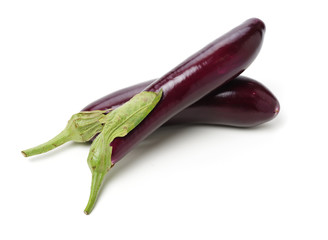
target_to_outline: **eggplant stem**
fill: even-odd
[[[22,154],[26,157],[35,155],[47,152],[69,141],[82,142],[88,141],[98,133],[102,132],[103,126],[102,120],[107,112],[111,110],[103,110],[105,111],[97,110],[92,111],[86,111],[74,114],[68,122],[66,128],[55,137],[49,141],[32,148],[22,151]]]
[[[90,214],[95,205],[99,191],[103,181],[103,179],[106,173],[99,173],[94,171],[92,174],[91,192],[90,193],[89,200],[85,209],[84,212],[86,215]]]
[[[21,153],[25,156],[23,157],[27,157],[43,153],[47,152],[67,142],[72,140],[71,137],[71,136],[67,130],[65,129],[56,136],[50,140],[44,143],[32,148],[25,150],[21,151]]]

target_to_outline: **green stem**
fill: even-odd
[[[35,147],[22,151],[22,154],[26,157],[27,157],[43,153],[47,152],[67,142],[72,140],[70,135],[68,131],[65,129],[55,137],[47,142],[39,145]]]
[[[103,181],[103,179],[105,175],[104,173],[93,172],[92,175],[91,191],[90,194],[88,203],[84,211],[85,214],[87,215],[91,212],[95,205],[99,191]]]
[[[22,154],[27,157],[47,152],[69,141],[84,142],[88,141],[94,137],[98,133],[102,131],[103,127],[103,123],[102,121],[106,114],[109,110],[104,111],[96,110],[94,111],[86,111],[78,113],[73,115],[69,121],[65,129],[55,137],[49,141],[33,148],[22,151]]]

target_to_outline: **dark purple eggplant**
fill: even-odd
[[[219,87],[195,103],[180,112],[165,123],[164,125],[179,124],[209,124],[230,126],[237,127],[253,127],[271,120],[278,114],[280,106],[278,101],[274,95],[261,83],[253,79],[243,76],[239,76]],[[81,110],[88,111],[114,109],[120,106],[129,100],[135,95],[156,80],[151,80],[125,88],[107,95],[93,102]]]
[[[130,151],[136,145],[175,115],[181,111],[199,100],[206,95],[226,82],[240,75],[251,63],[257,55],[261,47],[265,29],[264,23],[258,19],[250,19],[245,22],[211,43],[160,78],[145,88],[140,94],[146,95],[151,93],[155,96],[149,96],[148,100],[138,94],[128,102],[106,115],[105,125],[101,133],[96,137],[91,146],[88,158],[88,162],[92,175],[91,191],[89,200],[84,213],[89,214],[93,208],[104,177],[111,167]],[[145,114],[142,112],[142,118],[137,115],[138,121],[125,125],[125,121],[129,119],[131,108],[140,103],[142,100],[150,103],[147,105],[153,108]]]
[[[236,77],[246,69],[256,57],[261,47],[265,29],[264,23],[258,19],[250,19],[208,45],[162,77],[144,89],[144,91],[157,92],[161,89],[163,90],[163,97],[153,111],[131,132],[125,138],[116,138],[111,144],[113,149],[111,159],[113,165],[126,154],[139,142],[145,138],[179,112],[196,102],[215,89],[232,79]]]

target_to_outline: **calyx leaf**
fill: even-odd
[[[162,96],[162,90],[157,93],[144,91],[136,95],[122,106],[114,110],[101,119],[101,122],[105,124],[102,131],[93,142],[91,146],[88,158],[88,164],[93,175],[91,187],[91,192],[88,204],[85,210],[86,214],[90,213],[95,203],[103,178],[107,172],[112,166],[111,158],[112,148],[109,144],[116,138],[125,136],[142,122],[145,117],[151,112],[158,103]],[[94,178],[95,175],[103,177]],[[93,182],[97,179],[97,182]]]
[[[85,142],[91,140],[97,133],[101,132],[103,128],[103,124],[102,119],[109,110],[104,111],[97,110],[93,111],[87,111],[81,112],[74,114],[68,122],[64,130],[56,136],[47,142],[44,143],[32,148],[22,151],[22,154],[26,157],[35,155],[47,152],[69,141],[81,142]]]

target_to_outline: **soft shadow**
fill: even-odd
[[[241,128],[242,130],[249,131],[273,131],[278,129],[282,127],[285,123],[285,119],[281,117],[279,117],[270,121],[259,125],[254,127],[245,128]]]
[[[226,129],[228,128],[233,131],[272,131],[276,129],[281,125],[281,121],[276,121],[279,119],[276,119],[270,122],[253,127],[248,127],[248,128],[228,126],[208,125],[173,125],[162,127],[157,130],[143,141],[135,148],[130,152],[113,167],[106,176],[104,181],[103,186],[100,191],[101,192],[108,187],[109,182],[111,182],[118,174],[133,168],[134,164],[139,164],[140,161],[143,161],[147,155],[153,152],[158,150],[158,146],[162,145],[170,141],[176,137],[182,135],[186,132],[190,131],[190,129],[195,127],[214,128],[217,130],[222,129]]]

